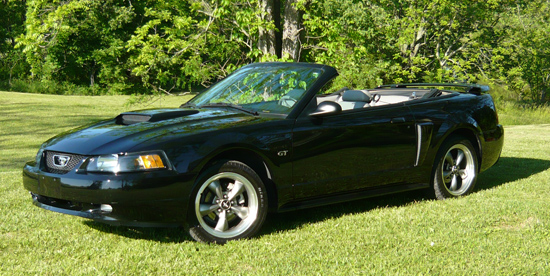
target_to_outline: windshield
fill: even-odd
[[[293,108],[305,95],[306,91],[312,86],[322,73],[323,69],[292,65],[291,63],[288,64],[275,64],[271,66],[248,66],[241,68],[206,91],[200,94],[187,103],[200,107],[217,106],[237,106],[252,112],[269,113],[288,114]]]

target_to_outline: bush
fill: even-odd
[[[16,79],[11,81],[11,85],[6,82],[0,83],[0,87],[6,90],[10,91],[31,93],[44,94],[71,95],[101,95],[106,93],[105,89],[95,86],[90,87],[86,86],[81,86],[66,82],[67,83],[59,83],[54,81],[48,80],[44,80],[40,81],[28,80]]]

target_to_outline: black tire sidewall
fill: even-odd
[[[266,189],[261,179],[256,172],[244,163],[237,161],[229,161],[225,160],[216,163],[207,169],[198,177],[190,199],[188,216],[189,230],[190,235],[196,240],[201,242],[223,244],[230,240],[234,240],[252,237],[259,231],[266,217],[268,208]],[[256,219],[254,222],[246,231],[239,235],[231,238],[222,238],[214,236],[201,227],[196,216],[195,209],[195,199],[202,185],[212,176],[222,172],[230,172],[239,174],[248,179],[252,185],[258,197],[258,214]]]

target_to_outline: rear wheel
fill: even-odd
[[[230,240],[252,237],[261,228],[267,213],[267,198],[265,194],[265,188],[259,176],[246,164],[236,161],[227,161],[206,171],[199,179],[198,188],[193,198],[191,220],[190,235],[197,241],[222,244]]]
[[[470,141],[462,137],[459,136],[448,139],[442,146],[439,151],[434,165],[435,167],[433,178],[433,187],[436,199],[444,199],[457,197],[465,195],[471,192],[474,188],[478,172],[478,161],[476,152]]]

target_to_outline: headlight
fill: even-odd
[[[164,152],[158,151],[154,152],[144,152],[120,154],[104,155],[91,158],[87,166],[87,171],[94,172],[110,172],[114,173],[123,172],[129,172],[144,171],[168,168],[168,162]]]

